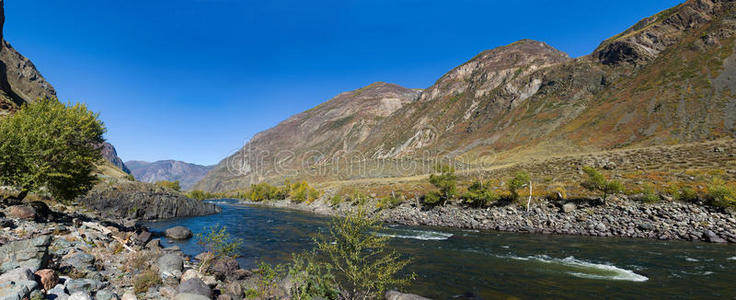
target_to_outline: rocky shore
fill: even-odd
[[[673,201],[666,201],[650,204],[622,197],[609,197],[605,202],[600,200],[560,201],[550,201],[542,198],[533,202],[530,209],[514,204],[502,205],[481,209],[468,208],[457,204],[452,204],[431,208],[422,207],[415,198],[393,209],[375,209],[373,213],[386,222],[414,226],[422,225],[497,231],[613,237],[645,238],[649,239],[701,241],[715,243],[736,243],[736,215],[732,212],[726,212],[702,205]],[[286,208],[312,212],[324,215],[338,215],[355,208],[351,204],[343,203],[332,208],[323,200],[318,200],[310,204],[303,203],[297,204],[287,200],[259,202],[242,202],[246,204]]]

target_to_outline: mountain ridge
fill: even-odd
[[[124,164],[130,168],[130,172],[137,180],[150,183],[166,180],[167,181],[179,181],[182,190],[188,190],[198,181],[206,175],[214,166],[205,166],[174,160],[162,160],[153,162],[141,161],[134,161],[126,161]]]

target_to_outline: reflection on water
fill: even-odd
[[[736,248],[732,245],[720,245],[684,242],[505,233],[439,228],[420,228],[392,225],[379,235],[391,237],[391,245],[414,260],[407,271],[417,273],[417,280],[407,291],[439,299],[492,299],[514,297],[525,299],[548,298],[563,299],[590,298],[596,295],[604,295],[608,298],[680,298],[719,299],[736,297]],[[230,201],[217,201],[224,208],[222,213],[217,215],[170,220],[149,224],[152,230],[162,231],[174,225],[187,225],[195,234],[202,232],[205,227],[217,224],[227,226],[228,232],[244,240],[239,261],[243,267],[253,267],[260,261],[271,263],[282,263],[289,260],[291,253],[312,248],[313,233],[325,232],[329,219],[307,213],[270,208],[242,206]],[[194,255],[201,251],[195,240],[173,242],[163,239],[163,245],[180,245],[186,254]]]

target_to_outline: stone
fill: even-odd
[[[182,274],[181,278],[181,282],[187,281],[187,280],[195,278],[200,278],[202,277],[200,273],[197,271],[193,269],[188,269]]]
[[[599,231],[600,232],[605,232],[607,231],[607,227],[602,223],[597,223],[595,226],[595,230]]]
[[[60,284],[58,284],[53,288],[51,289],[46,292],[48,297],[46,298],[57,300],[67,300],[70,296],[70,295],[66,293],[64,285]]]
[[[214,274],[217,279],[222,280],[226,278],[233,278],[235,274],[235,271],[239,269],[239,265],[237,261],[233,258],[228,256],[217,258],[210,268],[210,271]]]
[[[186,227],[182,226],[176,226],[165,230],[165,236],[168,238],[176,240],[183,240],[191,238],[193,235],[191,231],[191,230]]]
[[[51,236],[46,235],[35,238],[11,242],[0,247],[0,272],[5,272],[20,267],[27,267],[33,272],[46,267],[48,263],[49,259],[48,249],[51,242]]]
[[[14,205],[16,206],[11,206],[9,209],[9,215],[15,218],[22,219],[31,220],[35,219],[36,215],[36,211],[32,207],[25,205]]]
[[[159,250],[162,248],[160,239],[153,239],[147,243],[145,247],[148,249],[153,250]]]
[[[100,290],[95,293],[95,300],[118,300],[119,298],[117,294],[111,291],[105,290]]]
[[[202,279],[198,278],[194,278],[183,282],[178,286],[177,290],[180,294],[182,293],[195,294],[203,296],[209,298],[212,296],[212,292],[210,288]]]
[[[204,283],[211,287],[213,287],[217,285],[218,283],[217,279],[213,276],[205,276],[201,277],[201,279]]]
[[[59,277],[57,275],[54,270],[48,269],[43,269],[34,273],[35,275],[39,277],[43,289],[48,291],[57,285],[59,281]]]
[[[414,294],[403,293],[393,290],[391,291],[386,292],[385,297],[386,300],[429,300],[429,298],[422,297]]]
[[[650,231],[655,229],[654,225],[653,225],[650,223],[642,223],[638,225],[638,229],[639,228],[642,230]]]
[[[178,277],[182,275],[181,272],[183,268],[183,260],[180,255],[172,254],[167,254],[162,256],[158,259],[157,263],[161,277],[165,279],[169,277]]]
[[[18,300],[28,298],[31,292],[32,291],[37,288],[38,284],[34,281],[24,280],[19,281],[10,281],[0,282],[0,299],[4,300],[7,299]]]
[[[187,293],[178,293],[174,298],[174,300],[210,300],[210,298],[209,297],[197,294]]]
[[[94,256],[86,253],[81,252],[79,253],[71,254],[70,256],[63,258],[61,262],[61,266],[68,266],[80,272],[84,273],[95,270],[94,265],[95,260]]]
[[[137,300],[137,298],[133,291],[126,291],[123,295],[121,299],[122,300]]]
[[[73,279],[65,281],[65,286],[68,292],[72,294],[79,292],[83,292],[87,294],[91,293],[92,291],[96,291],[102,289],[106,285],[98,280],[83,278],[81,279]]]
[[[0,228],[8,228],[12,229],[16,227],[16,225],[14,221],[10,219],[4,218],[0,218]]]
[[[232,295],[226,294],[221,294],[215,299],[218,300],[234,300],[234,297]]]
[[[33,201],[29,203],[29,206],[34,209],[35,213],[35,219],[43,220],[47,220],[51,212],[47,204],[41,201]]]
[[[146,231],[142,231],[139,233],[135,234],[132,238],[133,241],[138,245],[144,245],[149,242],[152,238],[152,234],[150,232]]]
[[[164,286],[160,288],[159,287],[159,292],[161,295],[162,296],[167,299],[172,299],[176,296],[177,292],[176,289],[173,288],[168,286]]]
[[[242,285],[238,282],[230,282],[225,285],[224,290],[225,294],[230,294],[228,295],[234,296],[235,299],[242,299],[244,292]]]
[[[90,296],[86,293],[81,291],[77,292],[72,293],[68,300],[91,300]]]
[[[11,281],[14,282],[27,281],[31,281],[35,280],[33,273],[29,268],[17,268],[0,275],[0,282],[7,282]]]
[[[576,209],[576,205],[573,203],[565,203],[562,207],[563,212],[568,213],[570,213]]]
[[[722,238],[712,231],[710,230],[708,230],[704,232],[703,236],[705,240],[711,243],[727,243],[727,241]]]

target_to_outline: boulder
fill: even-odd
[[[158,259],[157,263],[161,277],[164,279],[171,277],[180,277],[183,266],[183,260],[180,255],[172,254],[167,254],[162,256]]]
[[[122,300],[137,300],[137,298],[134,292],[132,291],[126,291],[123,295],[121,299]]]
[[[176,226],[165,230],[165,236],[168,238],[176,240],[183,240],[191,238],[193,235],[190,229],[187,228],[183,226]]]
[[[189,294],[195,294],[203,296],[209,298],[212,296],[212,292],[210,288],[202,279],[198,278],[193,278],[183,282],[178,286],[177,290],[181,295],[182,293]]]
[[[234,278],[236,274],[235,275],[235,271],[239,269],[239,263],[235,259],[231,257],[226,256],[222,257],[216,259],[214,263],[211,265],[210,270],[215,277],[219,280],[223,280],[226,278]]]
[[[183,274],[181,277],[181,282],[187,281],[187,280],[195,278],[201,278],[202,276],[199,272],[193,269],[187,269]]]
[[[0,275],[0,282],[10,282],[31,281],[35,280],[33,273],[29,268],[17,268]]]
[[[210,298],[202,295],[189,293],[178,293],[174,298],[174,300],[210,300]]]
[[[158,250],[162,249],[160,239],[153,239],[147,243],[145,247],[150,250]]]
[[[562,207],[563,212],[566,213],[570,213],[572,212],[577,208],[575,204],[573,203],[565,203]]]
[[[4,300],[7,299],[18,300],[26,298],[29,298],[30,293],[37,288],[38,284],[34,281],[23,280],[21,281],[8,281],[0,282],[0,299]]]
[[[396,291],[387,291],[385,295],[385,299],[388,300],[429,300],[429,298],[427,298],[413,294],[403,293]]]
[[[53,288],[57,285],[59,281],[59,277],[57,275],[54,270],[48,269],[43,269],[36,272],[35,271],[35,275],[39,277],[38,278],[44,290],[48,291],[49,290]]]
[[[41,201],[34,201],[29,203],[29,206],[34,209],[36,214],[35,219],[40,220],[47,220],[50,215],[51,215],[51,211],[47,204]]]
[[[20,267],[27,267],[33,272],[46,267],[48,263],[49,259],[48,249],[51,242],[51,236],[46,235],[34,238],[11,242],[0,247],[0,272],[5,272]]]
[[[118,300],[119,298],[117,294],[111,291],[105,290],[100,290],[95,293],[95,300]]]
[[[58,284],[53,288],[47,291],[47,298],[51,299],[60,300],[66,300],[71,296],[66,293],[64,285],[60,284]]]
[[[87,293],[79,291],[79,292],[72,293],[72,295],[67,299],[70,300],[91,300],[90,296]]]
[[[81,252],[79,253],[74,253],[68,256],[63,257],[60,265],[63,267],[69,267],[81,273],[85,274],[95,270],[94,264],[95,260],[94,256],[86,253]]]
[[[223,292],[226,294],[233,296],[234,299],[242,299],[244,294],[244,291],[242,285],[238,282],[230,282],[225,285]]]
[[[133,235],[132,239],[135,244],[142,246],[146,244],[152,239],[152,235],[150,232],[146,231],[142,231]]]
[[[97,291],[105,287],[105,284],[97,280],[84,278],[82,279],[73,279],[65,281],[65,286],[68,292],[72,294],[72,295],[78,292],[82,292],[89,295],[93,291]]]
[[[22,219],[32,220],[35,219],[36,215],[36,211],[31,207],[26,205],[16,205],[9,208],[9,215],[15,218]]]
[[[727,243],[727,241],[722,238],[712,231],[710,230],[708,230],[704,232],[703,236],[705,240],[711,243]]]

